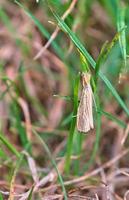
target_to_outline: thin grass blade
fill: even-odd
[[[76,117],[73,117],[71,123],[71,125],[68,139],[67,148],[66,156],[65,167],[66,172],[69,173],[70,163],[70,159],[72,152],[73,142],[73,138],[75,130],[76,124]],[[74,97],[73,102],[73,116],[76,116],[77,115],[78,101],[78,92],[79,86],[80,76],[79,74],[76,78],[74,86],[74,95],[73,99]]]
[[[120,75],[125,74],[127,70],[126,65],[127,54],[126,49],[126,34],[125,29],[124,29],[121,34],[119,38],[119,42],[122,56],[124,63],[124,64],[121,68],[121,70]],[[123,6],[119,7],[118,6],[117,13],[117,28],[119,32],[123,27],[124,27],[126,26],[125,21],[125,7]]]
[[[72,31],[71,31],[65,22],[61,20],[61,18],[53,11],[52,10],[53,14],[58,22],[58,24],[63,30],[64,31],[67,33],[75,45],[79,50],[86,58],[93,68],[95,69],[96,64],[94,60],[82,44]],[[99,75],[100,77],[104,82],[114,97],[115,97],[117,101],[123,109],[128,116],[129,116],[129,110],[125,103],[124,102],[121,98],[116,90],[111,83],[101,71],[99,71]],[[83,68],[82,69],[83,71]]]
[[[0,135],[0,139],[3,143],[12,153],[18,157],[20,157],[20,154],[13,145],[9,142],[7,138],[5,138],[5,137],[1,132]]]
[[[64,184],[62,177],[57,167],[55,160],[53,158],[48,146],[47,145],[44,141],[38,134],[34,129],[33,132],[38,139],[41,143],[43,146],[43,147],[48,155],[49,158],[51,162],[55,169],[55,170],[57,173],[59,179],[60,185],[61,185],[64,196],[64,199],[67,200],[68,200],[67,195]]]
[[[0,192],[0,200],[4,200],[2,194]]]
[[[21,7],[29,18],[31,19],[38,28],[42,34],[42,35],[48,39],[49,39],[51,35],[50,34],[43,25],[44,24],[41,24],[39,20],[28,10],[19,2],[15,0],[15,3]],[[52,41],[52,46],[56,52],[59,56],[59,57],[63,59],[64,55],[63,57],[64,54],[62,50],[55,41]]]

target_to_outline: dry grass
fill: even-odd
[[[33,1],[28,2],[24,1],[22,3],[41,23],[41,29],[36,25],[36,21],[32,16],[28,17],[23,9],[13,2],[6,0],[0,0],[0,61],[0,142],[0,200],[27,200],[31,199],[36,200],[40,199],[47,200],[67,199],[72,200],[128,200],[129,198],[129,150],[128,146],[129,120],[126,112],[113,97],[102,81],[98,77],[97,93],[94,97],[99,99],[100,107],[99,113],[101,113],[100,124],[94,107],[94,117],[95,129],[85,136],[77,132],[75,127],[74,104],[79,99],[75,99],[76,85],[75,81],[81,68],[79,66],[84,64],[80,55],[69,38],[61,31],[52,14],[48,5],[44,0],[37,3]],[[51,8],[61,16],[69,26],[72,31],[77,35],[93,57],[97,61],[102,44],[107,40],[111,41],[116,32],[116,28],[113,8],[111,3],[92,1],[86,4],[82,1],[72,0],[74,1],[56,1],[52,4]],[[112,49],[101,67],[102,71],[112,83],[117,90],[124,103],[128,105],[128,85],[129,75],[127,70],[125,77],[119,85],[119,73],[122,73],[121,68],[123,62],[118,39],[117,43]],[[70,154],[71,162],[70,169],[68,170],[66,159],[69,146],[68,137],[72,129],[73,137]],[[128,13],[126,13],[125,25],[127,25],[126,40],[128,40]],[[127,55],[129,49],[127,41],[126,46]],[[93,69],[91,70],[92,76],[96,75]],[[99,132],[98,139],[95,133]],[[101,124],[101,129],[97,128]],[[128,5],[125,5],[128,11]]]

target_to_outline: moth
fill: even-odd
[[[90,83],[91,75],[89,73],[85,73],[83,72],[81,76],[82,76],[82,81],[81,79],[82,86],[82,90],[81,94],[80,101],[78,108],[77,115],[77,129],[79,132],[83,132],[85,133],[89,131],[94,128],[93,121],[92,105],[93,103],[93,96],[92,89]]]

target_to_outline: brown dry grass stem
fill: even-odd
[[[34,60],[38,59],[50,45],[52,42],[56,37],[60,29],[58,26],[57,26],[55,30],[52,34],[50,38],[47,42],[40,50],[34,58]],[[61,18],[63,19],[61,20],[63,20],[71,13],[75,6],[78,0],[72,0],[71,4],[70,5]]]

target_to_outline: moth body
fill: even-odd
[[[86,73],[83,73],[82,78],[82,91],[80,99],[80,102],[78,107],[77,118],[77,129],[79,132],[83,132],[85,133],[89,131],[94,128],[93,122],[92,105],[92,100],[93,102],[92,95],[92,89],[90,83],[90,74]]]

